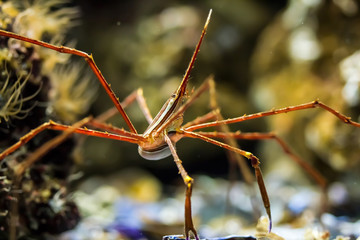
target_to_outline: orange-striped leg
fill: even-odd
[[[121,128],[121,129],[115,127],[110,124],[106,124],[105,122],[109,119],[119,113],[116,107],[112,107],[98,116],[87,124],[87,126],[105,131],[110,131],[108,132],[116,133],[121,135],[126,134],[125,130]],[[137,101],[138,104],[145,117],[149,123],[152,121],[152,117],[143,95],[143,91],[142,88],[139,88],[126,97],[121,103],[121,106],[125,109],[135,101]],[[84,142],[86,138],[86,135],[82,135],[84,136],[78,140],[78,146],[80,146],[85,143]]]
[[[212,78],[212,75],[205,80],[187,100],[182,106],[166,120],[166,122],[161,125],[156,132],[159,134],[159,133],[164,132],[165,129],[181,115],[192,105],[194,101],[206,91],[209,89],[209,82]]]
[[[136,134],[134,134],[129,132],[123,129],[116,128],[106,124],[102,123],[104,121],[118,113],[117,108],[112,108],[100,115],[95,119],[91,117],[87,118],[88,120],[85,125],[90,125],[96,127],[105,131],[110,131],[116,133],[117,135],[112,134],[99,131],[91,130],[84,128],[75,130],[75,132],[84,135],[101,137],[115,139],[137,143],[136,139],[144,139]],[[43,131],[47,129],[58,130],[63,131],[71,126],[59,124],[51,120],[49,122],[45,122],[22,137],[21,137],[19,141],[3,151],[0,155],[0,161],[10,154],[17,150],[17,149],[25,144],[38,134]],[[138,89],[132,93],[121,102],[122,107],[125,108],[136,100],[144,114],[146,119],[152,119],[150,112],[146,104],[146,102],[142,94],[142,90]]]
[[[190,238],[190,232],[192,232],[196,239],[199,240],[196,230],[194,226],[192,218],[191,203],[192,188],[194,180],[190,177],[184,168],[181,161],[178,156],[175,148],[170,138],[166,135],[165,136],[165,140],[169,147],[175,163],[179,171],[180,175],[181,175],[186,186],[185,207],[185,235],[187,240],[191,239]]]
[[[313,167],[292,151],[289,145],[274,133],[261,133],[257,132],[249,133],[243,133],[239,132],[231,133],[209,132],[197,132],[197,133],[207,137],[214,138],[220,138],[225,139],[231,136],[232,138],[248,140],[265,140],[272,139],[276,141],[280,146],[283,149],[284,153],[288,154],[294,162],[298,164],[322,189],[322,196],[324,203],[322,207],[322,213],[326,210],[328,206],[328,201],[326,192],[327,188],[327,181],[323,175],[315,168]]]
[[[211,120],[215,120],[219,121],[224,119],[220,112],[220,109],[217,102],[216,93],[215,82],[213,76],[209,76],[199,88],[191,98],[187,104],[191,104],[197,97],[205,91],[209,91],[210,97],[210,106],[212,111],[202,116],[198,117],[194,120],[183,125],[183,128],[186,128],[190,126],[205,123]],[[255,192],[254,194],[253,190],[252,185],[254,181],[253,175],[251,174],[247,165],[243,158],[239,155],[231,151],[226,151],[227,156],[231,163],[235,163],[238,165],[244,179],[246,183],[249,187],[250,193],[252,199],[252,203],[254,211],[254,216],[257,218],[260,214],[254,199]],[[224,139],[227,144],[236,148],[239,148],[238,143],[230,136]],[[226,125],[218,125],[218,131],[226,133],[230,133],[230,128]]]
[[[195,132],[198,134],[211,138],[218,138],[225,139],[229,137],[238,139],[251,140],[263,140],[272,139],[276,141],[280,145],[284,152],[290,156],[292,160],[302,167],[314,180],[321,188],[325,189],[327,186],[327,181],[322,174],[306,162],[301,158],[295,154],[294,154],[289,145],[274,133],[261,133],[257,132],[249,133],[244,133],[238,132],[232,133],[210,132]]]
[[[252,205],[254,218],[260,218],[260,210],[257,203],[254,188],[253,189],[254,178],[250,171],[250,170],[244,158],[232,151],[227,150],[226,153],[230,160],[230,164],[232,162],[237,164],[242,175],[247,185]],[[216,91],[215,82],[212,77],[209,82],[210,104],[211,108],[216,112],[216,120],[218,121],[225,120],[220,112],[215,110],[219,108],[218,103],[216,95]],[[229,145],[236,148],[240,148],[237,142],[233,137],[229,136],[228,138],[224,138],[224,142]],[[230,133],[230,129],[228,125],[220,125],[216,127],[219,132]],[[230,171],[234,171],[230,167]]]
[[[13,33],[2,30],[0,30],[0,35],[16,39],[30,43],[56,51],[62,53],[83,57],[90,67],[107,93],[117,109],[119,111],[129,128],[132,133],[137,133],[137,132],[124,110],[115,94],[97,66],[91,54],[71,48],[63,46],[57,46],[41,41],[32,39]]]
[[[27,134],[20,138],[20,140],[5,150],[0,154],[0,161],[13,152],[25,144],[41,132],[48,129],[54,130],[65,131],[72,127],[67,125],[63,125],[50,120],[49,122],[44,123],[38,127],[32,130]],[[139,140],[143,140],[142,136],[132,133],[122,129],[117,133],[113,133],[103,132],[95,130],[91,130],[86,128],[79,128],[74,129],[73,132],[85,135],[105,138],[112,139],[129,142],[134,143],[138,143]],[[87,122],[88,124],[91,120],[90,116],[89,118],[84,118],[88,120]]]
[[[39,159],[40,159],[47,153],[52,149],[56,147],[66,140],[69,136],[73,134],[75,130],[83,126],[92,119],[88,117],[77,122],[73,125],[68,128],[61,134],[47,142],[33,152],[22,162],[15,166],[14,170],[15,176],[13,183],[13,189],[19,189],[19,188],[23,174],[29,167]],[[10,227],[9,232],[9,239],[17,239],[16,235],[16,231],[18,224],[18,201],[12,201],[11,205]],[[13,198],[18,200],[19,191],[13,191]]]
[[[185,129],[179,129],[178,133],[183,135],[186,137],[196,138],[213,144],[234,152],[239,154],[250,160],[250,162],[255,171],[255,174],[258,185],[262,198],[264,207],[265,207],[267,214],[269,218],[269,232],[271,231],[272,227],[272,219],[271,214],[270,203],[269,199],[263,179],[260,167],[259,168],[260,163],[259,159],[253,154],[250,152],[245,151],[227,144],[202,135],[194,132],[183,130]]]
[[[183,128],[189,127],[190,126],[199,124],[203,123],[208,122],[211,120],[212,120],[216,119],[217,111],[218,113],[219,109],[217,109],[200,116],[193,120],[183,125]]]
[[[125,109],[136,100],[147,121],[149,124],[151,123],[153,118],[147,105],[144,97],[142,88],[140,88],[134,91],[121,102],[121,106]],[[98,122],[104,122],[118,113],[117,107],[113,107],[101,114],[95,118]]]
[[[328,106],[318,100],[316,100],[311,102],[294,106],[271,110],[253,114],[241,116],[242,117],[232,118],[220,121],[216,121],[194,125],[188,127],[183,130],[192,131],[204,128],[227,124],[236,123],[248,120],[255,119],[267,116],[270,116],[278,114],[285,113],[302,110],[320,107],[321,108],[329,112],[338,118],[345,123],[349,124],[356,127],[360,127],[360,123],[351,120],[351,118],[344,115],[335,110]]]

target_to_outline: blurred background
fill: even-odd
[[[214,9],[208,32],[191,75],[189,91],[199,86],[209,75],[214,74],[217,85],[219,103],[225,117],[233,117],[259,110],[249,98],[251,83],[251,56],[255,50],[258,36],[269,21],[287,3],[280,1],[276,4],[269,4],[265,1],[256,2],[246,1],[222,3],[210,2],[187,3],[174,1],[167,2],[155,1],[150,3],[139,1],[97,2],[79,1],[82,16],[80,25],[74,29],[70,36],[77,41],[77,47],[82,50],[93,53],[95,60],[116,93],[122,99],[139,87],[144,88],[144,95],[154,117],[163,104],[176,88],[180,82],[189,62],[201,32],[209,10]],[[155,162],[146,161],[137,155],[137,146],[131,144],[88,138],[86,145],[90,148],[85,150],[85,154],[91,157],[88,171],[93,167],[98,174],[100,165],[105,174],[115,169],[114,165],[118,167],[141,166],[154,173],[162,180],[180,180],[175,166],[171,158]],[[229,165],[225,159],[225,152],[217,147],[193,139],[185,139],[177,144],[180,157],[184,162],[185,168],[191,173],[203,173],[226,177]],[[210,111],[207,93],[185,114],[185,122]],[[127,112],[140,133],[146,129],[147,123],[135,103]],[[99,88],[98,97],[91,109],[93,115],[99,114],[112,106],[105,93]],[[260,126],[256,123],[248,123],[247,128],[259,131],[266,130],[264,122],[259,120]],[[113,118],[112,122],[118,126],[125,126],[121,118]],[[248,150],[254,151],[256,142],[243,144]],[[105,151],[99,151],[91,145],[100,146]]]
[[[209,75],[213,74],[217,85],[217,96],[222,114],[227,118],[319,100],[359,122],[360,106],[359,79],[360,18],[358,1],[323,1],[319,0],[301,1],[241,1],[231,0],[224,1],[120,1],[116,3],[104,1],[76,1],[82,11],[79,25],[68,35],[77,41],[77,48],[93,54],[98,65],[116,93],[122,99],[135,89],[142,87],[153,117],[179,84],[198,40],[209,9],[214,9],[210,24],[191,76],[189,90],[200,85]],[[334,214],[358,217],[359,207],[353,204],[359,199],[360,130],[343,123],[323,109],[311,109],[230,125],[231,130],[246,132],[273,132],[287,143],[295,154],[318,170],[330,182],[328,196],[344,196],[332,201],[332,210]],[[120,169],[139,168],[151,173],[160,181],[181,187],[182,181],[171,158],[155,161],[146,161],[137,155],[137,146],[104,139],[87,138],[83,151],[84,155],[83,171],[87,174],[109,174]],[[278,198],[291,199],[286,194],[277,192],[280,182],[294,186],[308,186],[320,192],[320,188],[310,176],[284,152],[275,140],[258,141],[239,141],[241,148],[252,152],[259,157],[265,175],[270,197],[275,204]],[[228,179],[230,170],[235,166],[230,165],[224,150],[205,142],[193,139],[184,139],[177,144],[178,153],[190,175]],[[208,95],[204,94],[185,114],[185,123],[209,111]],[[112,106],[104,92],[99,88],[97,99],[91,106],[91,114],[97,115]],[[135,103],[127,112],[139,132],[147,128],[146,122]],[[300,199],[314,198],[315,206],[323,205],[318,198],[301,195]],[[112,122],[118,126],[125,126],[121,118],[112,118]],[[241,173],[235,179],[242,180]]]
[[[164,4],[161,0],[149,3],[138,1],[123,1],[116,3],[96,2],[90,3],[86,1],[80,7],[82,14],[81,23],[73,33],[79,49],[93,53],[95,60],[116,93],[122,99],[139,87],[144,88],[144,95],[154,116],[179,84],[189,62],[201,32],[209,10],[214,9],[208,32],[191,75],[189,91],[201,84],[210,74],[214,74],[217,85],[219,103],[225,117],[233,117],[259,110],[249,98],[251,83],[251,55],[255,51],[258,35],[268,22],[287,3],[283,2],[269,5],[265,2],[237,1],[219,4],[214,2],[201,2],[193,4],[173,1]],[[161,179],[180,180],[175,166],[171,158],[155,162],[144,161],[137,153],[137,147],[131,144],[88,138],[86,145],[91,145],[84,153],[91,155],[89,172],[92,165],[97,173],[100,165],[105,174],[114,169],[114,165],[120,167],[141,166],[153,172]],[[228,172],[228,164],[225,158],[225,152],[217,147],[191,139],[185,139],[177,144],[180,157],[184,160],[185,168],[191,173],[205,173],[215,175],[226,176]],[[208,95],[204,95],[185,115],[185,122],[210,111]],[[135,103],[127,112],[140,133],[144,131],[148,125]],[[97,115],[112,106],[105,93],[99,88],[98,93],[99,101],[95,101],[91,108],[92,114]],[[266,130],[264,121],[259,121],[260,125],[252,122],[246,125],[256,131]],[[256,142],[244,143],[248,150],[255,150]],[[121,118],[111,120],[118,126],[125,126]],[[104,151],[99,151],[90,144],[101,145]],[[205,152],[200,150],[206,148]]]
[[[60,42],[92,54],[98,66],[118,97],[123,99],[136,89],[142,88],[152,115],[156,114],[178,86],[187,67],[210,9],[214,11],[194,68],[191,73],[189,92],[200,85],[208,76],[213,75],[216,83],[217,97],[224,118],[228,118],[305,103],[318,99],[333,108],[359,122],[360,106],[360,31],[359,3],[354,0],[301,0],[277,1],[255,0],[197,1],[111,1],[80,0],[66,2],[64,6],[78,8],[74,25]],[[324,196],[328,197],[328,211],[335,216],[346,216],[346,220],[358,220],[360,209],[357,203],[360,199],[359,183],[360,143],[360,129],[345,124],[323,109],[310,109],[229,125],[231,131],[274,133],[287,144],[294,153],[321,173],[328,182],[327,188],[322,190],[310,176],[286,154],[276,140],[248,141],[237,141],[242,149],[254,153],[260,160],[277,224],[292,222],[296,226],[304,226],[304,222],[293,220],[302,215],[305,209],[311,209],[311,215],[319,218],[325,205]],[[182,180],[171,157],[157,161],[148,161],[139,157],[136,144],[89,137],[77,137],[81,144],[75,153],[78,172],[84,175],[79,180],[73,181],[74,198],[82,210],[82,215],[103,214],[99,209],[102,205],[108,207],[119,194],[125,196],[130,195],[141,202],[158,202],[169,193],[177,192],[182,200],[184,188]],[[258,210],[263,213],[260,197],[256,196],[259,209],[252,208],[248,195],[254,195],[252,190],[242,190],[243,178],[235,166],[230,164],[224,149],[196,139],[182,139],[176,147],[185,168],[195,180],[194,198],[195,218],[217,217],[225,211],[225,199],[236,207],[236,212],[243,212],[248,225],[251,214]],[[84,62],[83,78],[94,79],[87,89],[91,92],[96,91],[96,98],[88,99],[89,114],[96,116],[112,107],[112,103]],[[210,111],[209,94],[206,93],[184,114],[185,123]],[[147,123],[136,103],[125,110],[139,133],[146,129]],[[229,195],[227,179],[234,168],[239,191]],[[125,211],[141,208],[122,201],[116,205],[118,217]],[[339,225],[337,221],[327,215],[321,219],[327,227]],[[177,217],[177,230],[160,231],[171,234],[182,232],[182,216]],[[109,121],[116,126],[128,128],[119,115]],[[104,197],[111,198],[109,202],[95,203]],[[115,213],[107,211],[103,216],[108,219]],[[74,62],[83,62],[79,57],[71,57]],[[69,124],[75,120],[58,118]],[[156,216],[156,211],[147,209],[151,216]],[[95,197],[94,204],[88,198],[92,193]],[[234,227],[225,234],[236,233]],[[217,218],[215,226],[224,220]],[[203,220],[204,225],[211,226],[207,220]],[[170,205],[160,202],[162,208]],[[333,234],[344,233],[334,229]],[[221,202],[217,202],[220,196],[225,197]],[[112,190],[101,188],[110,185]],[[99,187],[103,190],[94,193]]]
[[[77,42],[77,48],[92,54],[104,75],[121,100],[134,90],[141,87],[151,111],[154,116],[179,83],[184,73],[200,34],[209,9],[213,9],[213,15],[202,47],[191,75],[189,90],[198,86],[212,73],[217,84],[217,95],[220,107],[225,118],[308,102],[319,98],[323,102],[356,120],[359,114],[359,96],[356,58],[360,43],[357,29],[359,20],[358,7],[356,1],[313,1],[188,1],[154,1],[150,3],[143,1],[119,1],[115,3],[108,1],[77,1],[81,14],[78,24],[68,36]],[[240,130],[244,132],[274,132],[288,143],[297,155],[313,165],[331,181],[343,178],[350,169],[357,169],[359,161],[359,131],[344,124],[323,110],[309,110],[269,117],[230,126],[232,130]],[[152,172],[158,177],[165,180],[179,178],[174,164],[170,158],[154,162],[146,161],[137,155],[137,145],[93,138],[87,138],[84,151],[88,172],[106,173],[124,167],[142,167]],[[224,151],[215,146],[192,139],[185,139],[176,144],[179,154],[190,174],[204,174],[227,177],[228,167]],[[254,152],[261,160],[263,168],[283,171],[284,166],[294,166],[294,170],[299,169],[281,149],[274,140],[259,141],[246,141],[239,143],[243,149]],[[209,111],[208,96],[204,95],[185,115],[185,122]],[[104,91],[99,88],[97,99],[91,106],[91,114],[96,116],[112,106]],[[127,112],[140,133],[147,127],[146,121],[135,104]],[[125,126],[120,118],[112,118],[113,123],[119,126]]]

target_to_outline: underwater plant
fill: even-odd
[[[91,78],[81,70],[80,64],[76,63],[71,67],[63,66],[69,64],[70,60],[68,56],[54,54],[50,51],[23,42],[1,37],[0,44],[0,152],[18,140],[20,135],[24,135],[43,122],[52,119],[63,122],[75,121],[86,112],[95,95],[96,88],[88,89],[84,85],[90,86]],[[39,135],[22,148],[17,153],[10,156],[1,162],[0,180],[2,188],[0,203],[0,224],[1,228],[0,237],[8,239],[14,239],[24,236],[36,236],[41,237],[43,233],[57,234],[74,227],[80,219],[80,215],[75,204],[68,196],[69,177],[74,171],[74,158],[71,154],[76,145],[75,139],[71,138],[65,141],[57,148],[47,154],[25,170],[20,181],[16,182],[16,170],[21,163],[37,149],[59,134],[55,132],[48,132]],[[79,11],[76,7],[64,7],[68,1],[64,0],[51,0],[17,1],[0,1],[0,29],[20,32],[25,35],[47,40],[56,43],[63,43],[67,31],[76,24]],[[83,77],[83,81],[78,80]]]

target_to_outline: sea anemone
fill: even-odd
[[[35,105],[34,103],[31,107],[24,108],[24,103],[34,98],[39,92],[40,88],[30,96],[24,97],[22,96],[22,92],[28,80],[30,75],[25,76],[27,77],[19,76],[13,85],[11,85],[10,80],[10,75],[6,69],[1,77],[5,76],[5,81],[1,80],[0,85],[1,89],[0,90],[0,124],[3,118],[7,123],[12,118],[20,119],[24,119]]]

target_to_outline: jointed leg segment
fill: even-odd
[[[270,232],[272,225],[270,203],[269,199],[263,179],[261,171],[259,166],[260,162],[258,158],[254,155],[251,153],[229,145],[225,143],[214,140],[214,139],[203,136],[197,133],[184,130],[180,132],[185,135],[183,136],[200,139],[204,141],[208,142],[221,147],[239,154],[243,156],[249,160],[252,166],[255,170],[255,174],[262,198],[264,206],[268,215],[270,223],[269,230]]]
[[[236,123],[244,121],[273,115],[301,110],[314,108],[318,107],[322,108],[331,113],[345,123],[352,125],[356,127],[360,127],[360,123],[352,121],[350,118],[342,114],[326,105],[318,100],[316,100],[311,102],[294,106],[271,110],[253,114],[241,116],[242,117],[233,118],[220,121],[217,121],[195,125],[186,128],[185,130],[189,131],[193,131],[199,129],[221,125],[231,124],[232,123]]]
[[[142,112],[149,124],[151,123],[153,118],[147,105],[144,97],[142,88],[140,88],[134,91],[121,102],[121,106],[122,106],[124,110],[126,108],[135,101],[137,101]],[[96,117],[97,122],[104,122],[108,120],[110,118],[114,116],[118,113],[117,107],[113,107]]]
[[[91,54],[84,52],[71,48],[63,46],[57,46],[41,41],[32,39],[13,33],[2,30],[0,30],[1,35],[3,36],[12,38],[27,42],[59,52],[79,56],[84,58],[96,76],[114,104],[124,119],[129,128],[131,132],[136,133],[136,130],[124,110],[115,94],[97,66]]]
[[[52,149],[56,147],[65,141],[69,137],[73,134],[75,130],[85,125],[92,118],[84,118],[68,128],[60,135],[47,142],[33,152],[22,162],[15,166],[14,170],[15,176],[13,180],[13,187],[16,189],[20,189],[20,184],[25,170],[29,168],[32,164],[42,157]],[[10,223],[9,235],[9,239],[17,239],[16,232],[19,220],[18,219],[18,201],[12,201],[10,206],[11,210]],[[19,192],[15,191],[14,190],[13,194],[13,199],[18,199]]]
[[[197,240],[199,240],[197,233],[192,220],[191,204],[192,186],[194,181],[188,174],[184,168],[180,159],[177,154],[174,146],[170,139],[166,134],[165,136],[165,140],[169,147],[172,155],[173,157],[180,174],[181,175],[186,186],[185,210],[185,230],[186,240],[190,239],[190,232],[192,232]]]
[[[79,127],[74,130],[72,126],[64,125],[60,124],[50,120],[50,121],[45,123],[34,129],[27,134],[23,136],[20,140],[10,147],[3,151],[0,155],[0,161],[10,154],[12,153],[25,144],[41,132],[48,129],[53,130],[66,131],[69,129],[73,129],[72,131],[76,133],[86,135],[118,140],[136,143],[143,137],[126,131],[122,129],[117,129],[118,134],[93,130],[88,129]],[[86,124],[91,124],[91,117],[86,118]],[[92,125],[96,125],[95,121]]]
[[[196,132],[199,134],[211,138],[217,138],[226,139],[230,137],[235,139],[254,140],[263,140],[274,139],[281,147],[286,154],[287,154],[298,164],[316,181],[318,185],[324,189],[326,188],[327,184],[326,180],[319,171],[318,171],[294,153],[285,141],[284,141],[274,133],[261,133],[255,132],[251,133],[233,132],[229,133],[217,132]]]
[[[63,142],[78,129],[79,129],[91,120],[91,118],[90,117],[86,117],[72,125],[67,127],[62,134],[58,136],[47,142],[37,149],[32,153],[22,162],[15,166],[15,174],[17,178],[21,178],[25,170],[29,168],[34,162],[41,158],[52,149],[56,147],[62,143]],[[26,142],[30,140],[30,139],[36,135],[31,135],[30,138],[26,139]],[[46,126],[51,126],[52,122],[47,122],[50,124]]]
[[[213,139],[204,137],[191,131],[184,131],[184,129],[191,128],[191,124],[200,123],[212,118],[218,121],[223,119],[218,108],[215,95],[215,85],[212,75],[204,81],[204,82],[190,97],[187,102],[178,109],[158,130],[159,133],[169,124],[188,108],[189,108],[196,99],[206,91],[209,90],[210,96],[211,107],[213,111],[187,124],[180,130],[177,133],[186,137],[198,138],[224,148],[228,150],[232,153],[237,153],[229,156],[234,158],[240,167],[246,181],[250,186],[253,181],[252,175],[249,172],[247,167],[238,154],[239,154],[249,159],[255,170],[255,174],[262,197],[264,206],[269,217],[270,225],[269,231],[271,230],[272,222],[271,218],[270,203],[259,165],[259,160],[251,153],[241,150],[236,143],[231,137],[226,139],[226,143],[219,142]],[[181,162],[177,156],[174,148],[173,156],[186,185],[188,184],[186,180],[188,176],[186,172],[182,167]],[[230,131],[228,127],[223,125],[219,126],[221,131],[228,133]],[[170,140],[166,141],[171,149],[172,144]]]

